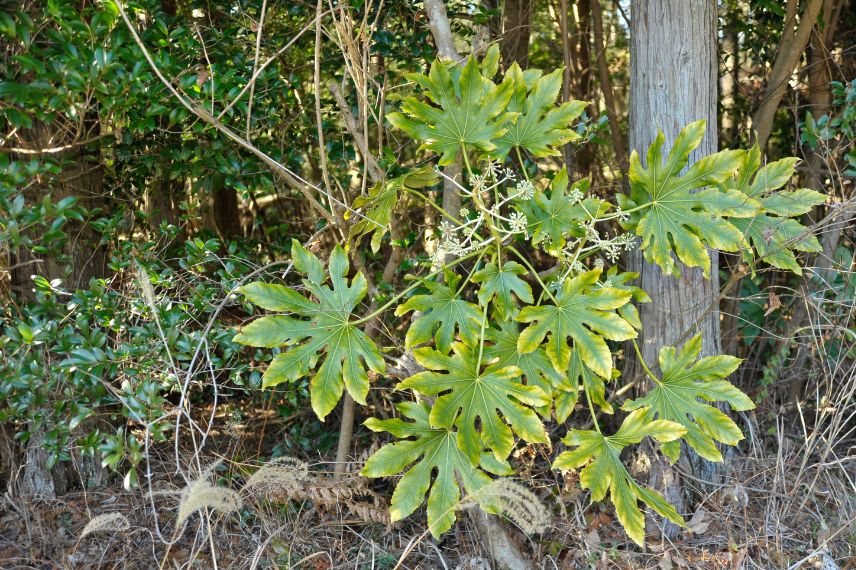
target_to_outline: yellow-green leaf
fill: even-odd
[[[618,195],[619,203],[624,210],[639,208],[624,225],[625,229],[633,229],[642,239],[642,247],[645,259],[660,266],[665,274],[681,275],[673,257],[673,252],[685,266],[702,268],[705,276],[709,276],[710,260],[707,247],[727,251],[738,251],[746,242],[741,231],[730,222],[731,218],[750,218],[760,210],[760,203],[738,190],[716,188],[715,185],[727,180],[739,166],[743,156],[743,151],[722,151],[698,160],[681,176],[680,171],[687,165],[690,153],[699,145],[704,133],[705,121],[697,121],[686,126],[679,134],[665,162],[661,153],[665,138],[661,131],[647,150],[647,168],[643,167],[635,150],[630,157],[630,196]]]
[[[437,349],[448,354],[457,330],[462,339],[469,344],[476,344],[482,318],[482,314],[478,306],[462,299],[457,293],[458,276],[450,271],[445,271],[445,283],[430,281],[422,283],[431,293],[415,295],[396,308],[395,315],[400,316],[412,311],[421,313],[411,324],[405,336],[405,347],[409,348],[430,341],[433,336]]]
[[[429,348],[415,349],[414,355],[418,363],[427,369],[408,378],[399,384],[397,389],[411,389],[427,396],[438,396],[431,409],[430,422],[432,426],[450,428],[454,425],[458,428],[457,444],[473,463],[477,462],[484,446],[489,447],[498,460],[504,460],[513,448],[515,434],[526,441],[548,443],[547,436],[541,421],[529,406],[546,406],[550,399],[539,387],[520,384],[521,369],[513,366],[499,368],[492,366],[483,371],[478,348],[461,343],[453,343],[451,356]]]
[[[518,348],[522,354],[536,350],[547,336],[546,352],[557,371],[565,371],[569,368],[571,349],[566,340],[573,339],[575,349],[579,351],[583,362],[596,373],[604,377],[609,377],[613,368],[611,351],[604,340],[627,340],[638,336],[634,328],[614,311],[628,303],[632,297],[631,291],[596,286],[602,270],[596,269],[566,280],[557,294],[555,303],[524,307],[516,318],[519,322],[532,323],[519,335]]]
[[[742,360],[732,356],[722,355],[698,359],[701,349],[701,336],[697,335],[687,342],[680,352],[671,346],[660,349],[659,362],[663,378],[643,397],[625,402],[621,408],[628,410],[647,409],[650,416],[679,423],[686,429],[684,440],[701,456],[711,461],[722,461],[722,455],[715,444],[715,440],[733,446],[743,439],[743,433],[730,417],[718,409],[702,402],[727,402],[734,410],[743,411],[756,407],[749,397],[724,379],[737,369]],[[679,458],[680,448],[678,441],[663,444],[662,451],[674,462]]]
[[[391,521],[400,520],[412,514],[423,502],[428,493],[427,517],[430,531],[436,539],[452,527],[456,519],[456,508],[460,500],[459,479],[468,494],[472,494],[492,480],[484,472],[474,465],[458,447],[456,433],[453,429],[432,427],[429,421],[429,408],[427,403],[404,402],[396,406],[401,414],[412,421],[404,421],[400,419],[382,420],[370,418],[364,424],[375,432],[385,431],[402,440],[384,446],[369,458],[361,473],[368,477],[394,476],[407,469],[406,473],[398,482],[392,497],[390,511]],[[492,469],[507,471],[507,464],[489,461]]]
[[[284,286],[256,283],[245,286],[242,290],[249,300],[271,310],[293,313],[296,317],[281,315],[260,317],[239,331],[233,340],[246,345],[271,348],[285,345],[285,351],[276,355],[263,376],[263,387],[273,386],[286,381],[294,381],[306,376],[321,362],[310,382],[310,393],[313,410],[322,421],[337,404],[345,388],[356,401],[364,404],[369,385],[367,368],[382,374],[385,370],[385,364],[376,346],[350,319],[353,311],[367,294],[367,282],[362,274],[358,272],[349,285],[347,279],[349,264],[344,250],[338,245],[334,250],[328,263],[331,286],[327,286],[321,261],[295,241],[292,245],[295,267],[307,276],[302,282],[314,299],[310,299]]]
[[[565,144],[579,139],[579,135],[571,128],[571,123],[581,115],[588,103],[581,101],[568,101],[556,107],[556,102],[562,85],[563,69],[560,68],[545,76],[541,76],[541,72],[536,70],[532,73],[525,74],[516,62],[511,65],[506,75],[506,79],[510,79],[513,85],[513,94],[508,103],[507,110],[519,114],[515,121],[507,120],[503,126],[506,132],[495,140],[496,148],[491,154],[503,161],[513,147],[524,149],[536,157],[559,156],[561,147]]]
[[[582,430],[572,430],[563,441],[576,449],[562,453],[554,462],[553,468],[563,470],[575,469],[585,466],[580,473],[581,487],[591,490],[591,501],[596,502],[604,500],[608,493],[615,508],[617,517],[630,538],[641,546],[644,542],[644,516],[637,503],[642,501],[662,516],[679,525],[684,526],[684,520],[677,511],[656,492],[643,487],[633,480],[620,459],[621,451],[629,445],[638,443],[646,437],[651,437],[662,443],[674,441],[681,437],[686,430],[679,424],[664,420],[652,420],[647,417],[647,410],[643,408],[633,412],[626,418],[617,432],[609,437],[596,431]]]
[[[463,145],[484,151],[490,151],[496,148],[493,140],[505,133],[503,124],[515,117],[506,108],[513,91],[512,80],[508,78],[499,85],[495,85],[490,78],[483,75],[475,57],[470,57],[463,69],[448,70],[447,63],[438,60],[433,61],[428,76],[420,74],[408,74],[408,78],[419,85],[428,102],[415,97],[409,97],[404,100],[401,113],[393,113],[387,116],[392,125],[402,130],[415,139],[423,142],[423,147],[440,155],[439,165],[453,164]]]

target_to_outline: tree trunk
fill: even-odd
[[[15,252],[11,273],[12,286],[22,302],[34,301],[32,275],[40,275],[49,280],[60,279],[67,289],[86,288],[91,278],[105,277],[107,268],[107,252],[105,247],[99,244],[101,236],[86,223],[82,223],[69,219],[63,227],[68,238],[58,255],[34,256],[28,249]],[[69,161],[55,180],[31,189],[25,195],[27,204],[33,205],[38,204],[44,195],[49,195],[54,203],[68,197],[77,197],[79,205],[89,210],[106,208],[103,184],[103,170],[99,156],[81,148],[64,154],[57,159]],[[56,145],[50,126],[38,122],[27,134],[28,143],[34,150]],[[33,157],[26,156],[27,161]]]
[[[523,70],[528,67],[528,56],[531,31],[531,19],[533,8],[533,0],[506,0],[503,12],[503,36],[501,42],[501,54],[504,67],[508,69],[512,63],[517,62]]]
[[[181,227],[179,205],[181,201],[182,181],[170,179],[167,165],[162,165],[157,174],[156,179],[151,182],[145,190],[144,201],[144,210],[148,220],[148,224],[151,230],[156,231],[164,223]],[[180,231],[179,238],[184,234]]]
[[[690,156],[689,164],[717,150],[717,101],[716,0],[634,0],[632,4],[631,42],[630,147],[643,153],[661,129],[665,135],[667,148],[673,143],[681,128],[690,122],[700,119],[707,120],[706,137]],[[640,307],[642,323],[641,350],[646,362],[654,367],[659,349],[674,343],[687,331],[703,334],[703,356],[719,353],[719,314],[716,309],[703,318],[704,314],[716,300],[719,288],[717,254],[712,251],[710,280],[705,280],[700,269],[682,268],[682,278],[663,275],[657,266],[645,263],[638,248],[629,257],[629,269],[640,273],[640,285],[655,301]],[[650,483],[681,511],[686,511],[686,499],[677,471],[655,454],[651,452],[645,463],[650,465]],[[690,453],[693,473],[701,479],[710,480],[717,474],[715,466]],[[644,394],[650,384],[643,379],[637,389]],[[678,527],[671,526],[667,534],[674,534]]]
[[[72,290],[86,288],[91,279],[107,277],[107,250],[100,242],[100,235],[86,222],[70,220],[62,227],[68,238],[57,255],[34,256],[29,250],[17,250],[11,274],[13,288],[17,293],[19,301],[25,304],[35,302],[32,275],[39,275],[49,280],[60,279],[65,287]],[[98,458],[74,455],[73,460],[48,467],[48,453],[43,449],[44,427],[31,428],[31,435],[23,451],[24,466],[16,486],[17,493],[28,495],[57,496],[76,486],[78,482],[100,481],[103,471]],[[54,203],[68,197],[78,197],[78,204],[89,210],[102,210],[102,215],[109,215],[103,180],[103,169],[99,154],[80,147],[57,158],[67,161],[57,178],[30,190],[26,195],[27,204],[38,204],[43,196],[48,195]],[[27,142],[35,149],[56,145],[55,134],[49,125],[37,122],[27,134]]]
[[[235,189],[226,185],[224,175],[217,173],[212,173],[203,183],[203,214],[204,226],[208,229],[214,231],[223,240],[234,238],[242,235],[238,195]]]

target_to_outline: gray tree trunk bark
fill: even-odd
[[[630,115],[629,145],[642,155],[661,129],[669,149],[683,125],[699,119],[707,120],[706,135],[701,145],[691,153],[689,164],[717,150],[717,79],[716,0],[634,0],[632,4]],[[629,257],[629,270],[640,273],[640,284],[655,302],[640,306],[643,328],[640,345],[645,361],[655,369],[659,348],[673,344],[687,331],[703,334],[703,356],[718,353],[720,346],[719,311],[714,310],[703,316],[716,300],[719,289],[717,254],[711,251],[711,279],[705,280],[700,270],[683,268],[680,279],[663,275],[658,267],[644,262],[640,251],[636,250]],[[649,476],[649,483],[660,491],[681,511],[686,511],[686,497],[678,472],[650,450],[642,462]],[[689,457],[695,477],[710,479],[716,474],[714,465],[703,461],[693,454]],[[633,378],[639,378],[638,363],[627,367]],[[637,388],[642,394],[650,385],[643,379]],[[665,532],[673,535],[677,528],[672,525]]]
[[[11,272],[12,285],[20,303],[34,303],[32,275],[40,275],[49,280],[61,279],[64,287],[71,290],[88,288],[90,280],[107,276],[108,250],[100,242],[100,236],[89,224],[70,220],[62,229],[69,236],[59,255],[34,256],[28,249],[22,248],[15,252],[16,267]],[[75,453],[71,462],[58,463],[48,468],[48,454],[44,447],[44,427],[31,428],[31,436],[23,450],[23,468],[14,490],[23,495],[57,496],[78,485],[100,481],[104,474],[99,457],[93,458]],[[65,153],[62,157],[70,161],[56,179],[28,191],[27,202],[36,205],[44,195],[50,195],[52,201],[57,202],[66,197],[77,197],[80,204],[89,210],[101,209],[104,215],[109,215],[109,207],[103,181],[103,167],[99,153],[80,148]],[[35,149],[52,146],[55,134],[51,126],[38,122],[26,134],[27,141]],[[14,466],[14,459],[6,458]]]

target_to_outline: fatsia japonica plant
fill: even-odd
[[[619,458],[623,449],[652,437],[671,461],[679,459],[682,441],[707,460],[723,461],[717,444],[734,445],[744,437],[735,422],[709,403],[726,402],[735,410],[752,409],[753,401],[726,380],[741,361],[731,356],[700,357],[701,337],[660,351],[658,367],[644,366],[653,386],[647,394],[621,402],[605,394],[618,378],[611,342],[634,340],[642,326],[635,304],[653,301],[616,264],[622,251],[641,246],[646,259],[677,276],[682,265],[710,270],[709,248],[741,253],[747,261],[764,260],[775,266],[799,271],[793,251],[816,251],[818,243],[794,218],[824,198],[811,190],[781,191],[795,169],[795,160],[787,159],[761,167],[758,149],[722,151],[699,160],[683,172],[704,131],[703,121],[687,125],[664,157],[662,133],[649,148],[645,166],[634,151],[630,161],[629,195],[617,195],[614,203],[593,194],[588,178],[571,182],[566,171],[553,166],[562,146],[579,138],[572,126],[585,104],[575,101],[558,104],[562,70],[547,75],[513,65],[497,84],[498,53],[494,47],[480,62],[471,57],[464,65],[436,60],[427,75],[407,75],[416,91],[388,121],[421,144],[421,150],[438,157],[436,168],[418,166],[378,185],[356,203],[360,220],[351,226],[349,249],[355,251],[369,234],[375,252],[391,226],[393,205],[406,195],[427,199],[421,190],[435,186],[446,176],[440,167],[461,162],[464,176],[454,182],[463,204],[459,212],[443,212],[430,249],[431,266],[390,299],[368,311],[366,278],[358,272],[350,278],[347,249],[336,245],[325,264],[296,241],[292,248],[294,268],[302,275],[302,286],[266,283],[249,283],[241,291],[251,303],[272,313],[243,326],[235,340],[248,345],[279,349],[263,376],[265,387],[311,375],[311,407],[322,420],[332,411],[346,389],[358,404],[366,401],[370,374],[385,374],[384,352],[407,352],[422,368],[397,384],[399,418],[366,420],[367,428],[396,438],[369,458],[361,473],[370,477],[401,476],[391,499],[391,520],[408,517],[427,500],[428,527],[436,537],[452,528],[463,492],[471,496],[497,476],[513,474],[507,458],[519,441],[550,446],[546,421],[563,423],[579,409],[590,415],[591,430],[571,429],[563,441],[570,449],[556,456],[553,467],[560,470],[580,469],[579,480],[595,502],[609,498],[630,538],[641,544],[645,535],[641,503],[678,525],[685,521],[661,495],[635,481]],[[403,346],[381,347],[363,330],[370,320],[405,316]],[[598,414],[622,414],[616,432],[601,430]],[[539,273],[530,261],[534,252],[554,260],[552,269]]]

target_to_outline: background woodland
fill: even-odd
[[[0,487],[0,566],[11,568],[297,567],[624,568],[848,568],[856,556],[856,276],[854,270],[856,147],[856,5],[850,0],[557,0],[409,1],[155,0],[0,1]],[[723,149],[745,149],[746,166],[789,165],[780,188],[821,194],[787,213],[800,228],[787,236],[756,230],[750,251],[719,251],[707,240],[710,270],[688,267],[672,275],[630,246],[579,269],[602,269],[614,284],[629,270],[653,302],[638,304],[639,344],[610,340],[616,376],[600,383],[598,409],[546,423],[549,443],[516,442],[508,457],[521,514],[488,515],[478,500],[458,514],[456,526],[441,537],[431,537],[423,510],[399,522],[389,518],[396,477],[370,479],[360,475],[370,457],[394,439],[377,427],[402,416],[416,421],[418,404],[404,412],[399,382],[423,370],[405,333],[426,309],[412,296],[402,311],[381,310],[456,256],[443,246],[443,216],[467,218],[458,188],[473,178],[466,154],[426,152],[400,116],[422,84],[410,74],[428,74],[435,60],[461,70],[469,57],[488,62],[494,49],[499,82],[514,73],[555,73],[556,108],[575,112],[554,153],[508,152],[500,167],[547,180],[539,192],[562,176],[594,201],[632,195],[632,151],[650,168],[648,149],[662,131],[665,157],[686,125],[702,120],[699,145],[686,151],[690,165]],[[647,515],[642,549],[625,533],[613,504],[592,499],[577,470],[552,470],[568,430],[618,430],[627,416],[617,405],[650,389],[644,362],[656,367],[660,347],[682,346],[698,332],[700,356],[731,355],[743,361],[729,379],[754,405],[723,407],[745,437],[717,464],[688,449],[672,464],[649,439],[620,457],[634,478],[664,495],[688,523],[684,528]],[[308,372],[272,384],[262,378],[278,351],[243,342],[239,333],[265,312],[245,287],[254,282],[283,284],[305,293],[298,274],[312,276],[316,262],[324,280],[343,264],[351,287],[364,278],[363,333],[380,348],[363,406],[346,393],[319,415]],[[525,252],[526,286],[538,291],[563,270],[546,242]],[[452,286],[483,267],[470,258],[431,284]],[[472,288],[462,299],[487,305]],[[441,332],[427,340],[442,349]]]

